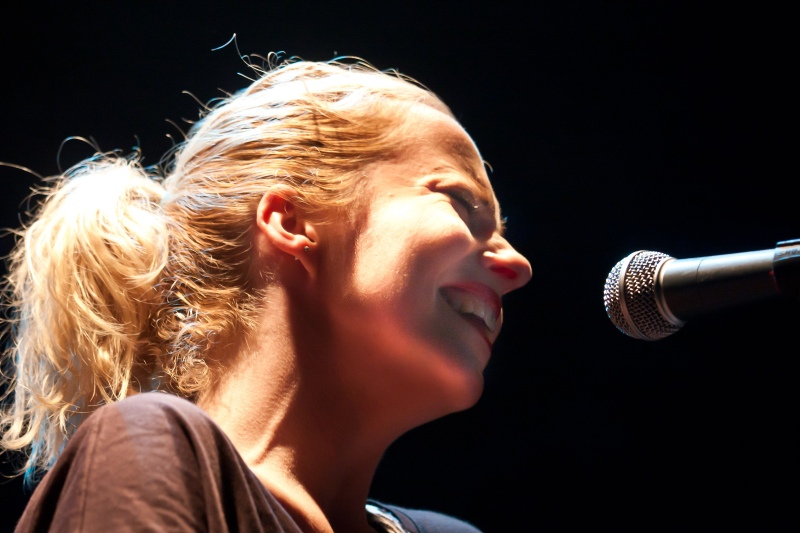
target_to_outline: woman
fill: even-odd
[[[13,401],[3,416],[3,447],[30,452],[24,473],[33,484],[45,471],[18,525],[18,530],[98,531],[103,530],[368,532],[373,531],[476,531],[470,524],[438,513],[405,509],[368,500],[371,479],[384,452],[395,439],[416,426],[474,405],[483,391],[482,375],[502,321],[500,296],[527,283],[531,265],[503,238],[503,220],[478,150],[445,104],[421,85],[392,71],[379,71],[361,61],[287,61],[262,72],[248,88],[205,109],[166,169],[143,169],[136,158],[102,153],[52,180],[10,257],[6,304],[10,321]]]

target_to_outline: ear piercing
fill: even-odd
[[[303,251],[304,253],[308,253],[310,251],[310,247],[308,246],[304,246]]]

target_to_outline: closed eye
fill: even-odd
[[[440,192],[452,199],[453,206],[458,214],[476,236],[483,238],[488,238],[497,231],[502,234],[502,221],[498,227],[496,216],[494,211],[490,209],[484,209],[481,202],[477,201],[475,197],[468,189],[457,187],[443,187]]]
[[[443,193],[455,200],[459,204],[465,208],[466,212],[467,217],[470,212],[474,211],[477,207],[472,196],[469,192],[456,189],[448,189],[443,191]]]

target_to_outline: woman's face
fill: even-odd
[[[502,323],[501,296],[526,284],[531,276],[531,264],[504,239],[499,207],[480,156],[470,137],[452,117],[420,104],[407,120],[409,143],[396,158],[371,165],[364,170],[370,186],[371,197],[356,234],[331,238],[325,250],[328,268],[321,272],[330,289],[327,305],[334,322],[334,345],[362,378],[378,384],[386,394],[406,394],[405,401],[431,404],[432,396],[446,413],[474,405],[482,391],[484,370]]]

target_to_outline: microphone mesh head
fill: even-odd
[[[607,276],[604,288],[604,303],[607,314],[616,327],[622,332],[632,337],[645,340],[658,340],[674,333],[681,327],[673,324],[666,319],[659,310],[656,302],[655,283],[655,273],[660,264],[671,256],[660,252],[636,251],[617,263]]]

